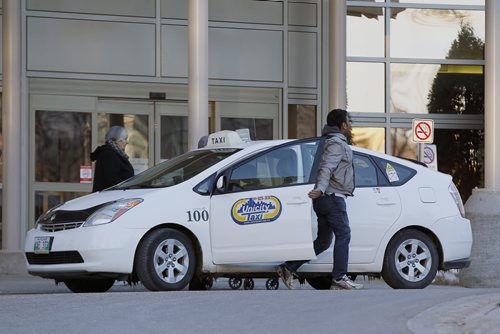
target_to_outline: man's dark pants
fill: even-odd
[[[317,255],[330,248],[334,233],[335,237],[335,241],[333,253],[333,264],[332,279],[338,279],[347,273],[349,246],[351,236],[348,217],[347,215],[345,199],[331,194],[333,195],[325,195],[313,200],[313,207],[318,218],[318,226],[317,237],[314,243],[314,250]],[[294,273],[298,268],[310,260],[300,260],[298,261],[288,261],[284,264]]]

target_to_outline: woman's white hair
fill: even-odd
[[[119,126],[112,126],[108,131],[105,137],[105,142],[111,141],[115,142],[118,140],[122,139],[126,139],[128,138],[128,134],[127,130],[123,127]]]

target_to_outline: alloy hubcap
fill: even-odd
[[[154,260],[155,270],[159,278],[168,283],[172,284],[177,283],[185,277],[189,267],[189,259],[186,247],[179,241],[175,239],[167,239],[159,244],[155,251]]]
[[[412,282],[417,282],[423,280],[428,275],[432,265],[432,258],[431,253],[427,245],[421,241],[416,239],[409,239],[400,244],[396,251],[395,260],[396,268],[399,274],[406,280]]]

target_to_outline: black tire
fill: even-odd
[[[229,285],[231,289],[235,290],[239,289],[242,285],[243,284],[243,280],[240,278],[230,278],[228,282]]]
[[[201,291],[210,290],[213,286],[214,280],[213,278],[209,276],[201,277],[201,278],[195,275],[192,279],[189,284],[189,290],[196,291]]]
[[[279,280],[276,278],[270,278],[266,280],[266,289],[269,290],[278,290],[279,288]]]
[[[243,286],[244,290],[253,290],[254,288],[254,280],[251,278],[245,278],[244,281]]]
[[[385,254],[382,273],[382,277],[388,285],[395,289],[419,289],[427,287],[433,280],[437,272],[439,262],[439,258],[436,246],[431,238],[422,232],[415,230],[403,230],[394,236],[389,243]],[[398,269],[397,263],[403,264]]]
[[[64,283],[68,288],[70,290],[75,293],[99,293],[108,291],[111,288],[115,281],[114,279],[91,279],[87,280],[83,279],[74,279],[70,280],[65,280]]]
[[[163,291],[182,290],[192,280],[196,266],[196,261],[195,252],[191,240],[181,232],[174,229],[166,228],[152,231],[146,235],[140,243],[136,252],[135,267],[138,278],[147,289],[153,291]]]
[[[331,278],[331,274],[329,275],[314,277],[310,277],[306,278],[306,280],[314,289],[321,290],[326,290],[330,289],[332,281]]]

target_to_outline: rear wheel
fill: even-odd
[[[398,289],[417,289],[424,288],[430,284],[436,275],[439,259],[436,246],[431,238],[422,232],[415,230],[404,230],[397,234],[390,242],[387,248],[384,260],[382,275],[387,284],[393,288]]]
[[[135,264],[138,277],[145,287],[152,291],[158,291],[181,290],[190,282],[193,277],[196,265],[195,252],[191,240],[181,232],[177,230],[167,228],[152,231],[141,241],[138,247]]]
[[[329,290],[332,282],[331,277],[331,275],[325,275],[327,276],[310,277],[306,278],[306,280],[314,289],[321,290]]]
[[[195,275],[192,279],[189,284],[189,290],[197,291],[204,290],[210,290],[213,286],[214,280],[213,278],[209,276],[199,277]]]
[[[92,279],[87,280],[83,279],[73,279],[69,280],[65,280],[64,283],[68,288],[70,290],[75,293],[93,293],[106,292],[111,288],[114,283],[114,279]]]

